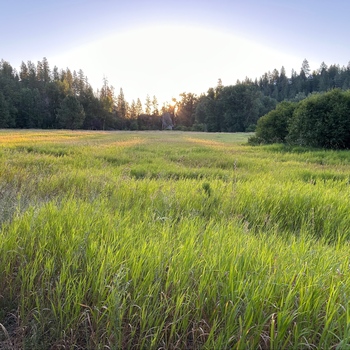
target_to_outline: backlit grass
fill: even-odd
[[[349,251],[350,223],[349,152],[300,149],[277,146],[252,147],[245,144],[248,135],[171,132],[114,132],[18,131],[9,130],[0,132],[0,348],[23,349],[287,349],[348,349],[350,345],[350,258]]]

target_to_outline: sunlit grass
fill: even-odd
[[[189,138],[185,138],[189,141],[197,144],[206,146],[216,148],[222,148],[226,146],[223,143],[211,140],[205,140],[197,138],[187,137]]]
[[[91,136],[95,137],[98,132],[76,131],[72,132],[64,130],[65,131],[44,131],[46,132],[38,131],[21,131],[11,130],[9,131],[5,130],[1,132],[0,144],[8,145],[11,144],[17,144],[29,142],[31,143],[44,142],[51,142],[49,143],[58,142],[62,142],[73,141],[77,140]]]
[[[118,349],[348,349],[350,342],[350,257],[349,253],[350,221],[349,152],[285,148],[281,146],[253,147],[246,145],[246,135],[172,132],[104,132],[34,131],[0,131],[0,348],[29,349],[65,348]]]

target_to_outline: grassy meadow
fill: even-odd
[[[350,349],[350,151],[327,151],[277,145],[253,147],[246,144],[249,134],[222,134],[171,132],[26,131],[0,130],[0,349],[334,349]]]

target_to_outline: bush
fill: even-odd
[[[182,125],[177,125],[174,129],[174,130],[179,131],[190,131],[191,129],[192,128]]]
[[[283,102],[278,104],[276,108],[265,115],[259,119],[257,124],[256,131],[256,137],[261,140],[265,143],[277,143],[284,142],[288,134],[288,125],[289,121],[292,117],[294,111],[296,107],[296,104],[291,102]]]
[[[287,141],[291,143],[308,146],[338,149],[350,148],[350,91],[343,91],[339,89],[334,90],[321,94],[313,94],[299,103],[290,122]]]
[[[296,145],[327,148],[334,149],[350,149],[350,90],[344,91],[339,89],[335,89],[325,93],[315,93],[310,95],[298,103],[290,102],[282,102],[276,108],[265,115],[258,120],[255,137],[249,139],[249,144],[274,143],[288,143]]]
[[[248,138],[248,144],[254,146],[262,145],[262,144],[266,143],[265,140],[260,137],[259,137],[255,135]]]
[[[192,127],[192,131],[207,132],[207,125],[203,123],[195,123]]]

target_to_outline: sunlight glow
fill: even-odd
[[[198,94],[205,92],[211,87],[215,87],[220,77],[224,85],[232,85],[236,83],[237,79],[244,80],[246,76],[252,79],[258,78],[266,72],[275,68],[279,70],[284,66],[288,76],[292,68],[299,69],[303,58],[291,56],[243,39],[230,34],[196,27],[180,26],[156,26],[154,27],[141,28],[104,38],[79,47],[71,51],[49,59],[60,68],[82,69],[89,79],[90,84],[96,89],[102,87],[102,78],[106,76],[110,84],[114,86],[117,95],[122,86],[125,97],[128,101],[139,98],[144,102],[146,95],[156,96],[160,105],[183,92],[192,92]]]

